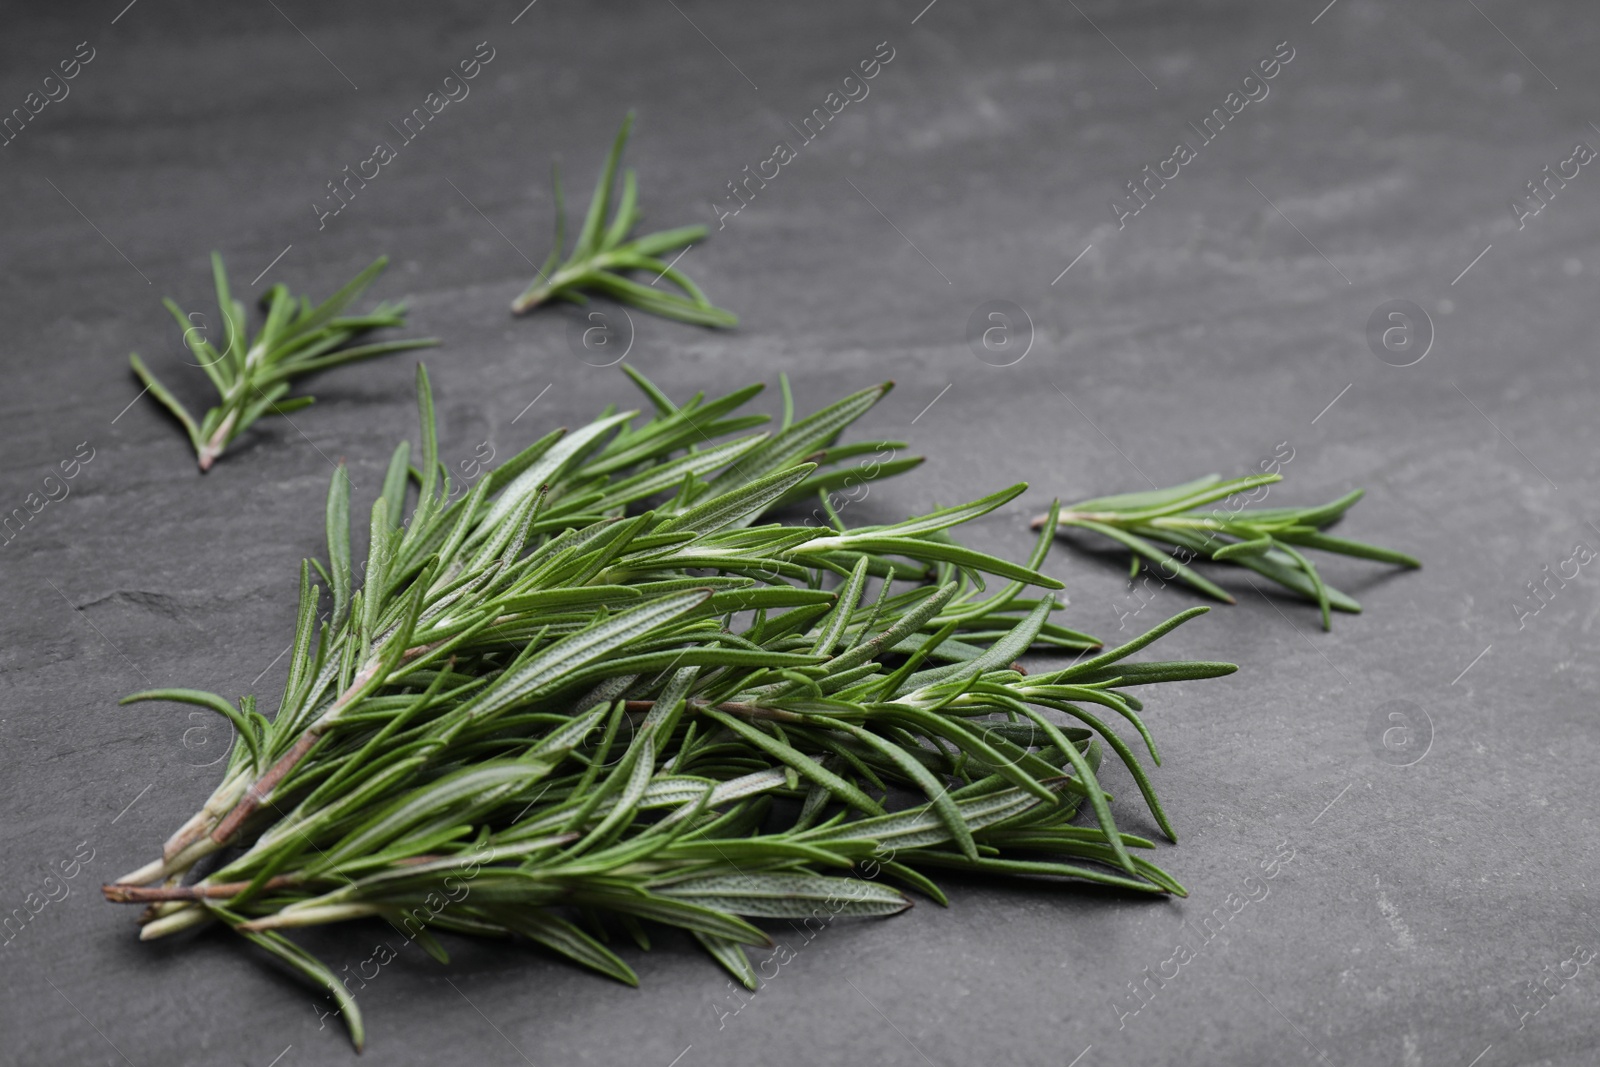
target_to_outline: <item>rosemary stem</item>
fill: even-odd
[[[106,900],[116,903],[141,903],[175,901],[194,901],[202,899],[226,898],[237,895],[251,884],[247,880],[223,883],[150,887],[133,885],[109,884],[101,887]],[[277,889],[296,884],[299,877],[292,875],[281,875],[270,878],[265,885],[265,889]]]
[[[512,303],[511,308],[514,314],[523,314],[542,304],[563,288],[580,281],[597,266],[596,261],[591,260],[585,264],[583,268],[570,267],[557,270],[545,278],[534,282],[518,297]]]
[[[241,924],[238,929],[252,932],[277,928],[319,925],[381,914],[381,908],[377,905],[362,903],[351,903],[293,909],[289,909]]]
[[[215,822],[230,809],[247,786],[248,776],[248,765],[242,765],[232,771],[216,789],[203,807],[170,837],[163,847],[163,859],[170,859],[196,840],[208,833]],[[118,881],[132,881],[128,877]]]
[[[110,884],[132,886],[143,885],[184,873],[203,857],[221,849],[224,843],[202,835],[173,856],[150,862],[144,866],[122,876]]]
[[[239,412],[238,407],[233,407],[222,421],[212,436],[201,448],[198,455],[199,470],[207,472],[225,448]]]
[[[219,846],[229,840],[247,818],[255,812],[276,786],[304,757],[321,737],[327,718],[307,729],[289,750],[264,774],[255,780],[241,798],[209,835],[209,840]]]
[[[1056,523],[1058,527],[1071,526],[1083,521],[1091,521],[1100,522],[1115,521],[1119,516],[1107,513],[1061,511],[1057,517]],[[1034,530],[1042,529],[1049,521],[1049,515],[1039,515],[1030,521],[1030,528]]]
[[[514,314],[524,314],[538,306],[549,297],[550,293],[549,287],[542,284],[535,284],[515,299],[510,306]]]
[[[150,941],[214,921],[210,913],[196,905],[187,905],[184,909],[145,925],[141,930],[139,936],[141,941]]]
[[[143,885],[162,878],[166,876],[168,858],[153,860],[143,866],[118,877],[112,884]]]
[[[165,863],[163,869],[158,877],[167,877],[185,872],[201,859],[221,849],[225,844],[203,836]]]
[[[382,645],[372,649],[367,664],[358,672],[344,692],[301,735],[294,745],[261,776],[254,781],[210,834],[210,839],[219,845],[227,842],[241,826],[271,794],[273,790],[311,750],[323,734],[355,697],[371,680],[382,664]],[[437,647],[438,642],[405,649],[401,656],[400,663],[427,653]]]
[[[543,280],[534,283],[511,303],[511,308],[514,314],[523,314],[541,305],[561,289],[580,281],[597,267],[599,261],[589,261],[582,269],[570,268],[558,270]]]
[[[1217,519],[1206,517],[1194,517],[1174,516],[1156,518],[1149,521],[1148,525],[1155,528],[1186,529],[1191,530],[1214,531],[1226,529],[1226,523]]]

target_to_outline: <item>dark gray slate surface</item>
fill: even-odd
[[[1056,493],[1071,497],[1246,469],[1291,448],[1284,502],[1370,489],[1347,529],[1422,555],[1417,575],[1339,562],[1327,570],[1368,607],[1321,634],[1310,609],[1238,586],[1242,600],[1168,639],[1167,654],[1238,660],[1238,676],[1156,693],[1149,715],[1166,761],[1156,781],[1185,839],[1158,854],[1193,896],[1155,905],[1077,889],[951,882],[955,906],[829,929],[799,951],[743,1011],[718,971],[683,943],[631,956],[644,988],[631,991],[527,952],[458,944],[451,969],[404,954],[365,993],[372,1063],[783,1063],[1587,1065],[1596,1061],[1597,969],[1552,979],[1578,947],[1595,950],[1596,578],[1587,566],[1534,616],[1525,586],[1584,545],[1600,547],[1593,312],[1600,261],[1600,178],[1587,167],[1519,231],[1509,198],[1596,133],[1595,16],[1583,3],[1305,3],[979,5],[963,0],[760,7],[735,3],[509,4],[187,5],[112,2],[6,13],[0,106],[13,108],[86,39],[95,58],[0,155],[6,326],[2,505],[16,507],[84,441],[94,458],[3,550],[0,905],[14,909],[76,850],[93,858],[0,952],[0,1062],[22,1064],[344,1064],[355,1058],[317,999],[221,938],[142,946],[129,910],[101,904],[96,885],[142,860],[212,787],[222,737],[170,707],[116,708],[119,696],[152,683],[278,695],[298,559],[317,550],[329,463],[347,458],[362,501],[373,496],[392,442],[413,430],[410,357],[327,374],[295,424],[264,422],[204,479],[175,431],[127,373],[131,349],[177,380],[181,352],[160,296],[206,311],[206,253],[220,248],[237,277],[325,292],[381,251],[395,260],[378,293],[412,299],[415,326],[448,342],[431,354],[448,458],[519,444],[628,396],[619,373],[585,366],[568,351],[563,311],[512,322],[504,310],[547,248],[552,154],[583,191],[624,109],[641,112],[633,150],[652,221],[715,220],[711,204],[885,40],[894,60],[749,206],[683,263],[744,325],[720,335],[640,317],[632,361],[677,395],[787,373],[810,404],[889,376],[900,384],[864,428],[910,438],[933,462],[855,505],[862,520],[958,500],[1025,477],[1035,488],[974,533],[984,548],[1022,555],[1028,518]],[[311,203],[484,40],[495,53],[484,74],[320,233]],[[1107,201],[1147,163],[1155,165],[1282,40],[1295,57],[1231,125],[1120,231]],[[1110,636],[1134,602],[1115,562],[1060,551],[1048,566],[1069,584],[1071,624]],[[967,316],[987,298],[1021,304],[1037,330],[1028,357],[1006,369],[985,365],[965,343]],[[1391,298],[1426,308],[1438,334],[1425,360],[1395,369],[1369,352],[1364,324]],[[1431,720],[1431,749],[1400,767],[1367,734],[1375,712],[1401,699]],[[307,940],[339,965],[364,960],[383,930],[358,927]],[[1157,972],[1185,937],[1196,952],[1136,1015],[1125,984]],[[1208,942],[1194,929],[1250,883],[1269,887]],[[1144,625],[1193,601],[1170,589],[1126,625]],[[1271,882],[1245,883],[1280,848],[1294,856]],[[1519,1030],[1530,980],[1556,990]]]

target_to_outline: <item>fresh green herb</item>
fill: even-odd
[[[109,900],[146,903],[143,939],[220,922],[335,999],[358,1048],[365,1032],[356,1001],[337,974],[284,936],[297,927],[380,918],[443,961],[438,932],[524,939],[630,985],[637,977],[608,939],[619,930],[647,949],[646,921],[687,930],[739,981],[756,986],[744,945],[771,943],[752,919],[890,915],[911,905],[902,888],[945,902],[926,872],[950,869],[1008,877],[1077,879],[1150,895],[1184,894],[1181,884],[1137,853],[1154,843],[1118,830],[1097,772],[1106,745],[1128,769],[1158,827],[1175,838],[1140,758],[1107,722],[1125,719],[1159,763],[1131,686],[1231,674],[1229,663],[1124,661],[1204,608],[1193,608],[1110,652],[1089,636],[1052,623],[1060,583],[1039,571],[1053,538],[1046,530],[1023,565],[963,547],[950,531],[1015,499],[1024,485],[894,524],[853,528],[761,522],[771,510],[829,484],[839,461],[899,444],[835,445],[841,433],[889,389],[870,387],[798,421],[789,412],[773,432],[750,432],[765,419],[736,413],[761,387],[678,405],[630,370],[656,410],[644,421],[628,411],[541,438],[453,503],[437,448],[428,379],[420,367],[421,463],[402,442],[371,514],[364,587],[353,589],[347,479],[335,475],[327,504],[328,562],[301,564],[298,620],[283,696],[274,717],[198,690],[154,690],[126,700],[192,703],[224,714],[238,733],[223,780],[205,806],[167,841],[161,857],[104,888]],[[1079,652],[1070,665],[1028,675],[1015,662],[1028,650]],[[195,864],[227,849],[221,864],[194,881]],[[859,475],[880,478],[899,469],[878,463]],[[1072,821],[1085,800],[1093,823]],[[312,570],[332,589],[326,604]]]
[[[254,339],[248,341],[246,307],[232,295],[221,257],[213,252],[212,260],[217,302],[226,341],[220,352],[206,336],[206,331],[169,298],[163,302],[182,329],[184,342],[219,393],[219,403],[197,422],[176,397],[146,367],[137,354],[130,355],[131,367],[152,395],[165,406],[184,428],[195,450],[201,472],[207,471],[232,441],[264,413],[287,414],[314,403],[313,396],[286,397],[293,379],[340,365],[398,351],[436,345],[433,339],[394,341],[346,347],[350,341],[374,329],[403,326],[406,317],[403,303],[381,303],[365,316],[338,317],[384,269],[388,260],[382,256],[336,293],[314,308],[306,297],[295,298],[283,284],[274,285],[262,300],[267,315]]]
[[[1320,605],[1323,629],[1331,629],[1330,608],[1357,614],[1362,608],[1352,597],[1327,585],[1302,549],[1314,549],[1411,568],[1421,567],[1420,561],[1405,553],[1323,533],[1365,494],[1359,489],[1321,507],[1248,509],[1249,493],[1282,480],[1275,472],[1224,481],[1216,474],[1168,489],[1109,496],[1077,503],[1052,519],[1035,519],[1034,527],[1080,528],[1101,534],[1132,550],[1130,578],[1154,564],[1164,579],[1175,579],[1230,605],[1236,601],[1228,592],[1187,565],[1197,558],[1237,563]],[[1167,552],[1152,542],[1173,546],[1175,551]],[[1223,500],[1224,507],[1207,507]]]
[[[622,197],[612,213],[612,194],[616,172],[634,117],[630,111],[618,133],[596,186],[582,230],[568,258],[562,263],[561,256],[565,238],[565,214],[558,168],[552,171],[557,213],[555,244],[536,281],[511,304],[514,314],[523,314],[554,298],[585,304],[584,289],[602,293],[621,302],[667,318],[710,327],[730,327],[738,324],[737,316],[711,304],[696,284],[661,256],[702,240],[708,232],[705,226],[682,227],[628,239],[639,218],[636,175],[631,168],[624,172]],[[682,289],[682,295],[654,287],[654,281],[664,278]],[[642,284],[625,275],[634,271],[649,272],[653,277],[650,284]]]

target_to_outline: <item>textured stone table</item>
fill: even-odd
[[[954,902],[880,922],[836,923],[795,952],[747,1006],[702,954],[676,938],[630,958],[644,985],[631,991],[530,951],[452,942],[451,968],[404,953],[364,992],[372,1063],[883,1064],[1593,1064],[1598,1043],[1595,915],[1596,570],[1576,562],[1600,546],[1595,315],[1600,189],[1574,143],[1598,144],[1594,14],[1581,3],[1089,3],[1057,5],[636,3],[592,9],[562,3],[185,5],[114,2],[9,14],[0,44],[0,109],[23,108],[0,152],[5,297],[2,506],[25,509],[4,546],[0,752],[0,910],[54,896],[0,947],[0,1063],[346,1064],[354,1054],[318,998],[223,938],[140,945],[130,910],[101,904],[96,885],[140,861],[211,789],[225,736],[199,713],[114,701],[150,684],[278,696],[298,559],[320,551],[321,503],[332,462],[347,459],[363,508],[397,437],[414,433],[411,356],[323,375],[313,409],[258,425],[207,477],[126,367],[132,349],[197,402],[162,295],[209,315],[207,253],[222,251],[241,290],[328,291],[380,252],[394,260],[376,295],[410,298],[415,329],[446,340],[429,354],[451,463],[489,444],[500,453],[630,396],[621,374],[575,356],[565,310],[513,321],[504,310],[548,249],[552,155],[581,199],[623,112],[640,111],[631,151],[651,223],[721,226],[681,262],[743,325],[717,334],[637,315],[631,361],[676,395],[787,374],[810,405],[887,377],[899,384],[862,430],[909,439],[931,462],[853,505],[867,522],[1030,479],[1029,493],[973,530],[981,548],[1021,556],[1047,502],[1281,463],[1280,501],[1308,503],[1367,487],[1345,530],[1422,556],[1419,574],[1337,560],[1326,573],[1368,608],[1320,633],[1313,609],[1227,577],[1241,599],[1165,640],[1166,654],[1237,660],[1237,676],[1153,693],[1148,716],[1166,760],[1155,780],[1183,838],[1157,855],[1193,895],[1156,904],[1076,887],[946,880]],[[1113,556],[1058,551],[1047,566],[1068,584],[1070,624],[1110,637],[1196,602],[1175,588],[1141,601]],[[1012,303],[1015,344],[998,355],[967,342],[975,308]],[[337,966],[365,959],[385,930],[355,926],[305,939]],[[479,76],[406,141],[403,121],[475,54]],[[1368,318],[1398,299],[1416,307],[1395,350],[1368,345]],[[371,158],[379,141],[395,153],[335,215],[327,186]],[[726,183],[765,172],[738,213]],[[1410,731],[1375,739],[1398,709]],[[870,83],[843,79],[878,56]]]

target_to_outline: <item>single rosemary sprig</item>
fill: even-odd
[[[1153,564],[1164,580],[1178,580],[1207,595],[1230,604],[1236,602],[1231,594],[1189,566],[1196,558],[1241,565],[1318,604],[1324,630],[1331,629],[1331,609],[1358,614],[1362,608],[1354,598],[1326,584],[1302,549],[1314,549],[1416,569],[1422,563],[1405,553],[1323,533],[1365,494],[1359,488],[1321,507],[1248,508],[1248,493],[1281,480],[1281,474],[1269,473],[1228,480],[1212,475],[1168,489],[1124,494],[1084,501],[1059,512],[1053,523],[1058,529],[1079,528],[1102,534],[1131,550],[1130,579]],[[1052,523],[1046,517],[1034,520],[1034,529]],[[1165,551],[1152,542],[1173,546],[1174,551]],[[1222,500],[1224,507],[1209,507]]]
[[[557,219],[554,246],[534,283],[511,304],[514,314],[523,314],[552,299],[562,299],[581,304],[588,302],[584,291],[596,291],[653,314],[711,328],[737,325],[738,316],[712,305],[695,283],[661,256],[704,239],[708,229],[698,225],[662,231],[628,240],[641,215],[638,206],[636,174],[630,167],[624,172],[622,196],[613,213],[611,201],[616,172],[635,115],[630,111],[617,135],[594,192],[582,230],[567,260],[560,259],[565,241],[565,211],[558,167],[552,170]],[[682,289],[682,295],[654,287],[653,281],[664,278]],[[636,270],[652,275],[652,284],[643,284],[625,275]]]
[[[274,285],[262,299],[267,316],[253,340],[248,340],[246,307],[232,296],[221,256],[213,252],[212,263],[218,308],[226,341],[221,352],[170,297],[163,302],[182,329],[184,342],[216,389],[220,400],[199,422],[147,368],[136,353],[129,356],[133,370],[146,387],[183,426],[197,454],[200,471],[206,472],[232,441],[264,413],[286,414],[314,403],[311,396],[285,397],[295,378],[340,365],[393,352],[436,345],[433,339],[394,341],[347,347],[350,341],[374,329],[404,325],[406,307],[400,303],[382,303],[364,316],[338,317],[384,269],[388,260],[382,256],[327,300],[313,308],[306,296],[295,298],[283,284]]]
[[[756,976],[742,945],[769,943],[752,919],[890,915],[910,905],[903,888],[945,901],[926,872],[950,868],[1009,877],[1063,877],[1154,895],[1185,892],[1172,876],[1136,854],[1154,843],[1118,830],[1097,773],[1104,745],[1127,767],[1162,832],[1176,838],[1140,759],[1106,720],[1125,719],[1159,763],[1131,686],[1230,674],[1231,663],[1126,663],[1127,658],[1206,608],[1192,608],[1117,649],[1050,622],[1060,583],[1040,572],[1054,526],[1021,565],[963,547],[950,532],[1016,498],[1024,485],[898,523],[851,529],[760,521],[805,485],[827,490],[839,459],[897,444],[835,445],[841,433],[888,390],[871,387],[796,421],[789,402],[777,431],[746,434],[764,420],[735,413],[760,387],[678,405],[630,370],[656,410],[645,422],[629,411],[540,439],[453,503],[436,444],[428,380],[420,367],[421,463],[402,442],[371,513],[364,587],[353,589],[347,480],[336,474],[327,500],[328,562],[302,564],[298,620],[283,697],[273,718],[203,691],[156,689],[126,699],[188,702],[226,715],[240,737],[213,798],[167,842],[160,858],[104,888],[108,900],[145,903],[144,940],[215,922],[234,930],[335,999],[358,1047],[364,1039],[356,988],[284,936],[295,927],[380,918],[444,961],[436,931],[528,940],[626,983],[637,977],[606,937],[618,929],[646,949],[645,920],[688,930],[724,968],[753,989]],[[1065,668],[1025,675],[1017,657],[1051,647],[1087,653]],[[200,859],[232,847],[221,866],[187,882]],[[313,568],[330,585],[332,606],[322,624]],[[1094,813],[1092,826],[1073,824],[1081,801]]]

